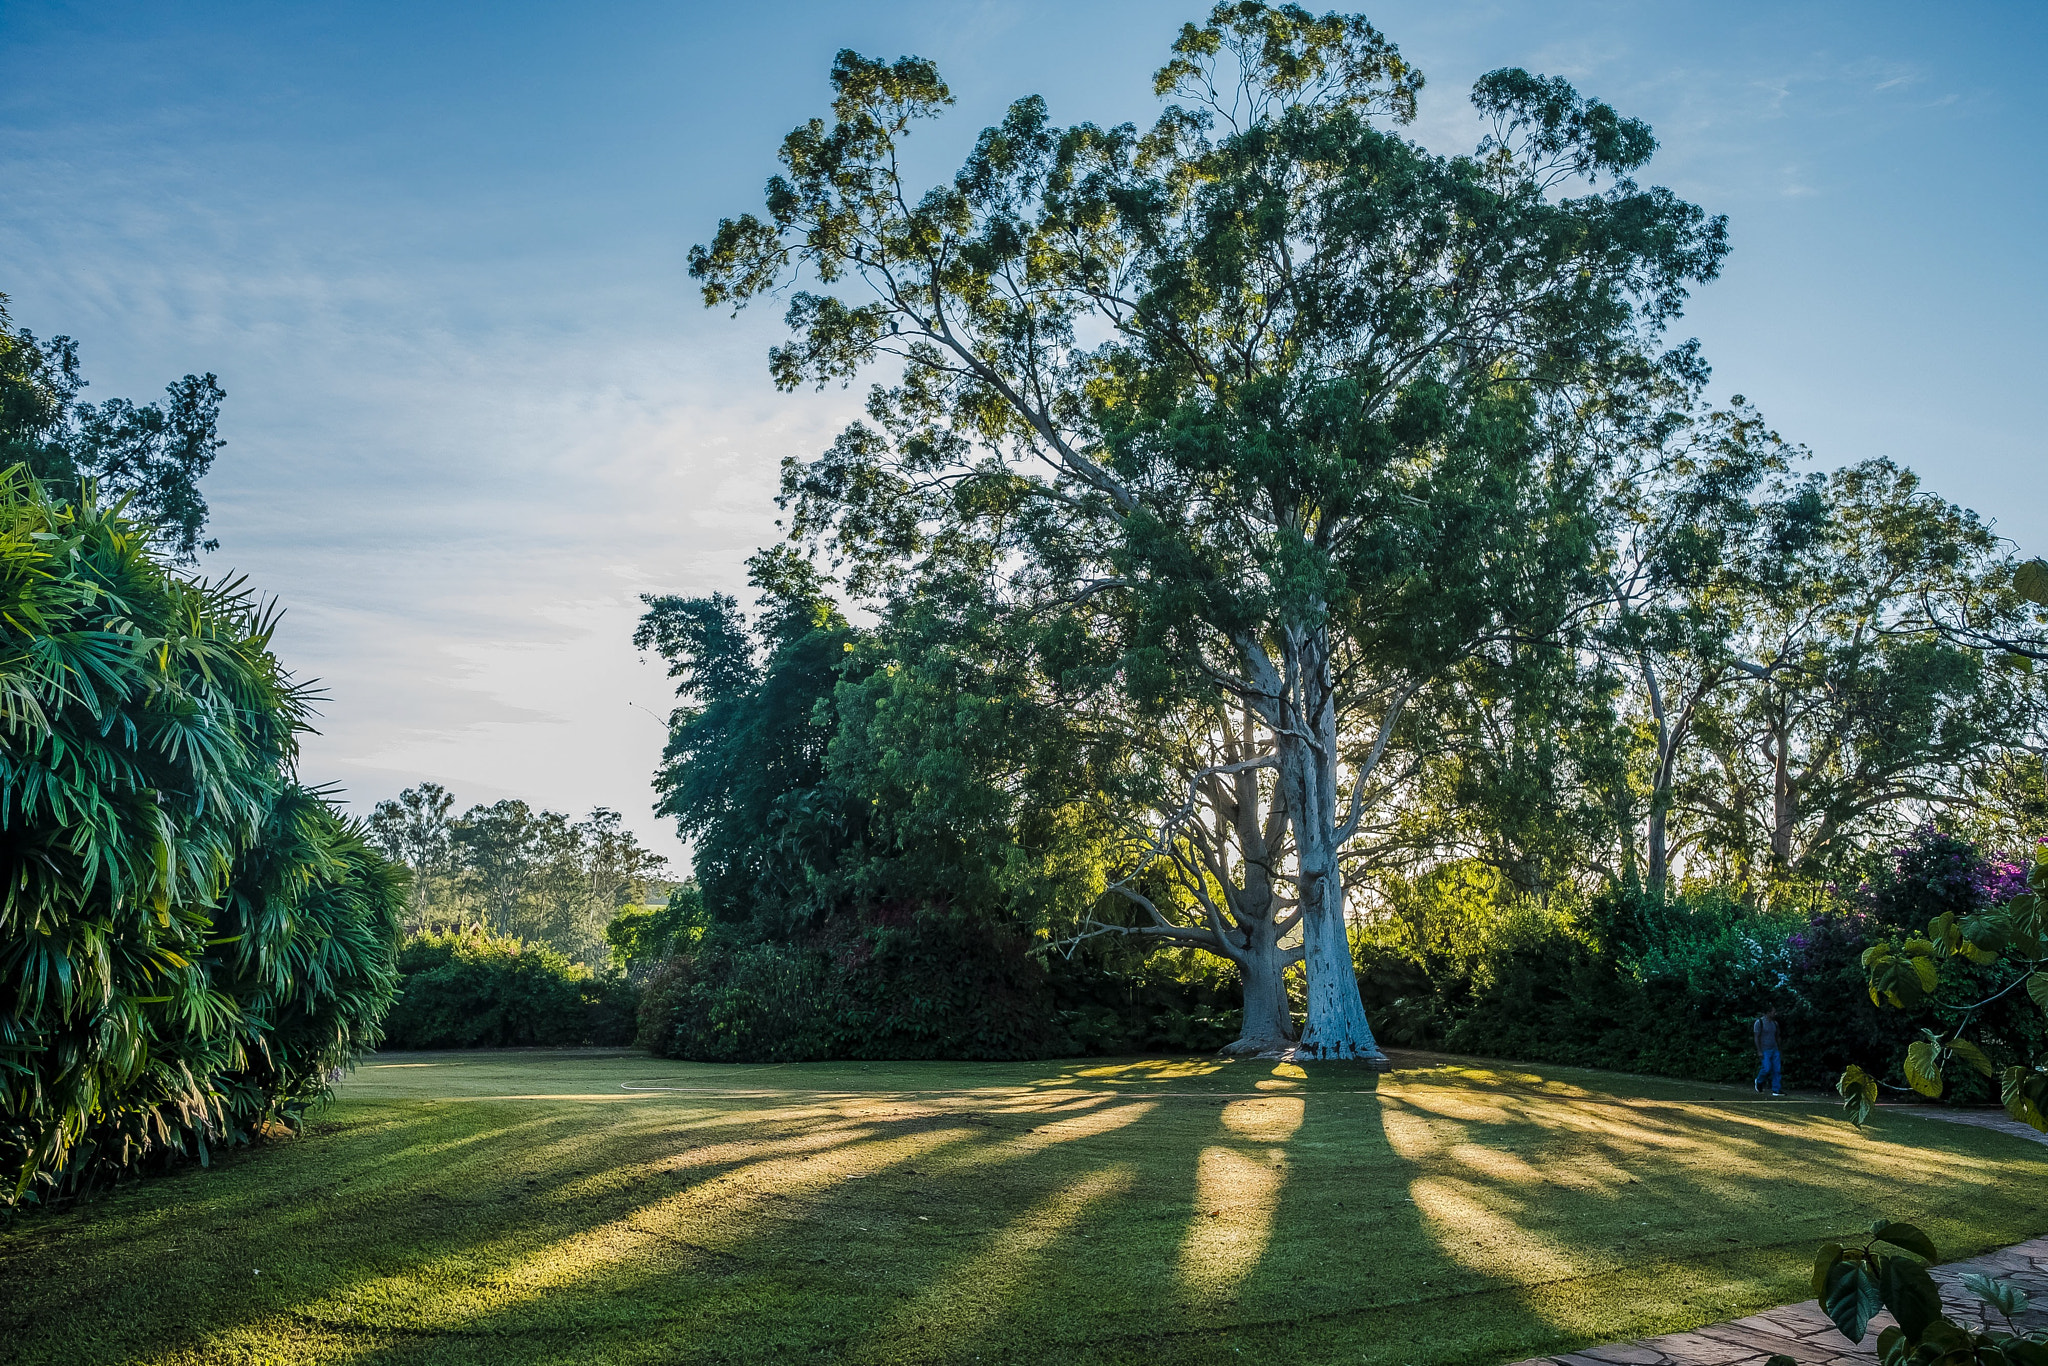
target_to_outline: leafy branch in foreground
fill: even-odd
[[[1897,1323],[1882,1330],[1877,1341],[1878,1360],[1885,1366],[2048,1366],[2048,1333],[2019,1333],[2017,1320],[2029,1303],[2025,1291],[1981,1275],[1964,1276],[1963,1285],[2005,1320],[2006,1329],[1976,1333],[1956,1323],[1944,1313],[1940,1291],[1926,1267],[1940,1259],[1931,1238],[1914,1225],[1879,1220],[1872,1224],[1862,1246],[1825,1243],[1816,1257],[1812,1286],[1824,1312],[1850,1342],[1862,1342],[1871,1321],[1882,1311],[1890,1311]],[[1772,1363],[1791,1359],[1774,1356]]]
[[[2028,873],[2029,891],[2003,904],[1963,917],[1947,911],[1931,920],[1925,936],[1871,945],[1861,957],[1871,999],[1882,1007],[1911,1008],[1934,996],[1945,970],[1963,962],[1982,968],[2002,967],[2007,975],[1988,996],[1960,1008],[1954,1023],[1944,1031],[1928,1029],[1908,1049],[1903,1070],[1912,1089],[1933,1099],[1944,1094],[1947,1066],[1956,1060],[1999,1082],[2007,1113],[2038,1130],[2048,1131],[2048,1072],[2035,1061],[1998,1068],[1980,1043],[1966,1036],[1978,1012],[2011,994],[2024,991],[2036,1006],[2048,1012],[2048,841]],[[1837,1082],[1850,1118],[1859,1125],[1868,1121],[1878,1100],[1879,1080],[1852,1063]]]

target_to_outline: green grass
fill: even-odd
[[[1690,1327],[1802,1297],[1813,1245],[1883,1214],[1920,1222],[1952,1258],[2042,1232],[2048,1151],[2007,1135],[1892,1113],[1859,1134],[1817,1099],[1769,1103],[1744,1090],[1547,1068],[1531,1072],[1419,1058],[1387,1077],[1259,1063],[861,1064],[717,1067],[587,1051],[378,1056],[300,1138],[0,1228],[0,1357],[25,1362],[257,1363],[918,1362],[1502,1362],[1581,1344]]]

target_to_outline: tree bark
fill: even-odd
[[[1327,649],[1292,650],[1296,686],[1289,692],[1310,705],[1296,709],[1287,726],[1274,726],[1282,780],[1286,783],[1295,839],[1304,956],[1308,993],[1306,1026],[1295,1053],[1300,1057],[1364,1062],[1383,1070],[1391,1065],[1372,1033],[1359,989],[1349,942],[1340,854],[1338,732]]]
[[[1789,726],[1773,721],[1766,752],[1772,763],[1773,790],[1770,856],[1774,876],[1783,877],[1791,868],[1793,836],[1797,818],[1797,792],[1791,771]]]
[[[1653,900],[1662,901],[1668,876],[1668,845],[1667,826],[1675,753],[1675,743],[1654,666],[1646,653],[1639,657],[1656,732],[1656,765],[1648,818],[1647,841],[1647,888]]]
[[[1233,775],[1234,799],[1230,806],[1238,855],[1239,911],[1234,915],[1245,941],[1241,948],[1231,944],[1231,956],[1238,967],[1243,991],[1243,1011],[1240,1037],[1222,1051],[1230,1055],[1247,1056],[1284,1051],[1295,1044],[1296,1031],[1285,980],[1286,967],[1300,958],[1297,951],[1282,951],[1280,944],[1293,928],[1294,918],[1277,916],[1275,866],[1282,853],[1287,821],[1285,786],[1276,780],[1269,801],[1264,803],[1259,770],[1245,769]],[[1254,725],[1247,714],[1243,730],[1246,752],[1250,751]]]
[[[1248,1056],[1285,1051],[1295,1045],[1295,1026],[1285,980],[1285,968],[1296,959],[1296,953],[1280,950],[1276,927],[1269,921],[1253,926],[1240,956],[1234,955],[1243,987],[1243,1019],[1239,1038],[1221,1050],[1228,1055]]]

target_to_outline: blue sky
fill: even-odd
[[[222,547],[206,567],[244,572],[288,607],[279,649],[332,695],[303,769],[367,804],[423,777],[444,782],[466,803],[513,795],[572,812],[610,804],[664,851],[679,852],[648,806],[669,689],[628,643],[641,591],[740,590],[745,555],[772,537],[777,462],[818,451],[853,411],[848,393],[776,395],[764,375],[774,318],[706,313],[690,291],[683,255],[724,216],[755,207],[781,134],[824,107],[834,51],[935,58],[960,101],[946,122],[917,136],[936,178],[1012,97],[1040,92],[1062,121],[1149,119],[1149,75],[1192,4],[1029,3],[708,5],[6,4],[0,7],[0,283],[21,326],[79,337],[94,396],[149,397],[187,370],[221,375],[228,444],[207,486]],[[1734,254],[1679,327],[1705,342],[1719,396],[1742,392],[1825,466],[1890,455],[2034,553],[2048,552],[2048,491],[2039,408],[2048,294],[2048,154],[2038,133],[2048,5],[1484,3],[1436,0],[1366,10],[1428,77],[1416,135],[1439,152],[1470,148],[1469,83],[1499,65],[1559,74],[1653,124],[1663,147],[1648,176],[1730,218]]]

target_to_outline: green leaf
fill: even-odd
[[[1923,992],[1931,994],[1936,990],[1939,981],[1938,967],[1931,957],[1914,957],[1911,962],[1914,973]]]
[[[2048,973],[2038,971],[2029,975],[2026,984],[2027,992],[2038,1008],[2048,1012]]]
[[[1914,1345],[1907,1338],[1902,1329],[1894,1325],[1883,1330],[1878,1337],[1876,1354],[1881,1366],[1905,1366],[1914,1353]]]
[[[1842,1259],[1844,1249],[1840,1243],[1829,1242],[1821,1245],[1816,1254],[1811,1283],[1814,1295],[1817,1299],[1825,1293],[1828,1271]]]
[[[1999,1344],[1999,1349],[2013,1366],[2048,1366],[2048,1345],[2025,1338],[2013,1337]]]
[[[1972,1335],[1945,1318],[1938,1318],[1927,1327],[1921,1338],[1922,1357],[1938,1356],[1957,1351],[1966,1351],[1975,1345]]]
[[[2001,1073],[2001,1099],[2009,1114],[2039,1131],[2048,1132],[2048,1078],[2048,1074],[2011,1065]]]
[[[1971,1273],[1961,1277],[1962,1284],[1981,1300],[2009,1319],[2015,1318],[2025,1310],[2030,1298],[2023,1289],[2008,1282],[2001,1282],[1983,1274]]]
[[[1904,1071],[1907,1080],[1914,1090],[1931,1098],[1938,1098],[1943,1092],[1943,1079],[1936,1046],[1923,1038],[1910,1045],[1905,1056]]]
[[[1949,1047],[1959,1057],[1986,1077],[1991,1078],[1997,1075],[1996,1068],[1990,1059],[1979,1046],[1970,1040],[1958,1037],[1950,1042]]]
[[[2005,948],[2010,941],[2011,931],[2007,914],[1994,912],[1975,914],[1963,920],[1960,927],[1963,938],[1981,949],[1995,953]]]
[[[2021,565],[2014,574],[2014,590],[2024,599],[2042,605],[2048,605],[2048,562],[2037,558]]]
[[[1916,1226],[1900,1222],[1880,1221],[1870,1229],[1873,1239],[1909,1252],[1931,1264],[1940,1260],[1930,1236]]]
[[[1895,1256],[1883,1259],[1879,1278],[1882,1297],[1886,1308],[1890,1310],[1909,1339],[1918,1343],[1934,1323],[1942,1317],[1940,1292],[1925,1268],[1918,1262]]]
[[[1830,1268],[1821,1302],[1822,1307],[1836,1327],[1853,1343],[1860,1343],[1867,1331],[1869,1321],[1884,1307],[1880,1289],[1866,1264],[1858,1261],[1844,1260]]]
[[[1844,1097],[1844,1109],[1851,1122],[1859,1127],[1869,1122],[1877,1102],[1877,1084],[1859,1066],[1852,1064],[1846,1067],[1837,1084],[1838,1093]]]

